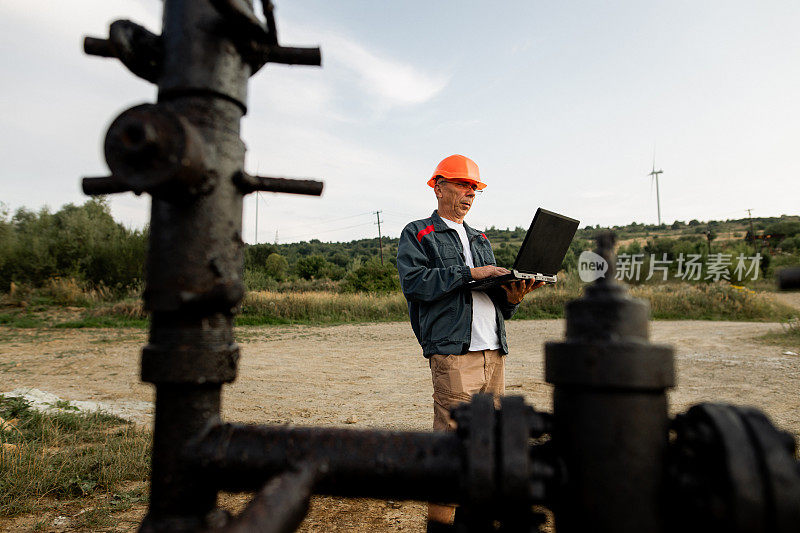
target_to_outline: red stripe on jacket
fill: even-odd
[[[432,225],[428,225],[428,226],[418,232],[416,238],[417,236],[418,241],[421,242],[423,237],[428,234],[434,231],[434,226]]]

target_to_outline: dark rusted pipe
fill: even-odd
[[[94,196],[126,192],[130,191],[130,187],[114,176],[106,176],[102,177],[87,177],[82,179],[82,189],[85,194]]]
[[[464,495],[464,453],[462,444],[455,433],[398,432],[374,430],[353,430],[337,428],[318,428],[224,424],[212,428],[202,440],[190,446],[186,455],[189,461],[206,472],[222,489],[231,491],[256,490],[268,479],[292,466],[309,461],[324,465],[314,492],[342,496],[406,499],[443,499],[454,502]]]
[[[263,191],[281,193],[288,193],[318,196],[322,194],[324,183],[319,181],[313,180],[282,178],[277,177],[255,176],[241,172],[234,174],[234,182],[245,195],[257,191]]]
[[[321,65],[321,52],[319,48],[286,47],[278,46],[272,46],[266,49],[265,55],[269,62],[293,65],[300,65],[317,66]]]
[[[286,472],[270,480],[253,498],[246,508],[229,524],[217,531],[221,533],[248,533],[256,531],[260,533],[284,533],[294,531],[300,524],[305,516],[319,468],[317,464],[303,464],[298,470]]]
[[[116,57],[110,40],[101,38],[91,37],[85,37],[83,46],[84,52],[88,55],[103,57]]]

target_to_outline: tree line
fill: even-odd
[[[0,209],[0,290],[8,291],[12,283],[40,286],[57,277],[69,277],[89,285],[102,285],[121,292],[141,287],[148,231],[127,228],[113,219],[107,201],[102,197],[89,199],[82,205],[67,204],[54,213],[45,208],[35,212],[22,207],[12,215],[6,210]],[[251,290],[276,290],[330,288],[346,292],[369,291],[392,291],[400,289],[395,264],[398,239],[384,237],[382,241],[384,264],[379,261],[379,242],[377,238],[331,243],[315,239],[296,243],[247,245],[244,252],[245,285]],[[710,253],[713,245],[718,249],[749,251],[758,247],[773,256],[772,267],[800,261],[800,216],[751,219],[756,238],[750,233],[750,219],[702,222],[695,220],[658,225],[631,224],[613,227],[620,239],[635,237],[647,239],[645,245],[633,241],[619,250],[626,253],[667,254],[671,259],[681,253]],[[502,229],[491,227],[483,230],[492,243],[499,266],[511,267],[526,232],[522,227]],[[592,238],[600,226],[580,228],[561,267],[568,272],[576,268],[581,251],[593,248]],[[732,232],[738,236],[723,245],[713,241],[722,232]]]
[[[79,207],[69,203],[53,214],[46,208],[34,212],[23,207],[10,216],[6,209],[0,212],[0,289],[7,291],[12,283],[39,286],[54,278],[67,277],[95,285],[104,285],[114,290],[125,291],[141,283],[148,231],[125,228],[113,219],[106,201],[101,198],[92,198]]]

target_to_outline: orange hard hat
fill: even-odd
[[[478,167],[476,163],[465,156],[456,154],[443,159],[438,165],[433,175],[427,183],[430,187],[434,187],[437,175],[449,179],[464,181],[476,184],[478,190],[484,189],[487,185],[481,182]]]

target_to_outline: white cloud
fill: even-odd
[[[99,37],[107,37],[109,24],[118,19],[128,19],[145,26],[151,31],[158,33],[161,27],[161,2],[154,0],[85,0],[79,2],[33,2],[26,0],[8,0],[0,4],[0,14],[6,28],[18,28],[21,24],[49,36],[50,43],[65,39],[77,41],[82,39],[83,34]]]
[[[384,106],[405,105],[414,105],[429,101],[445,88],[449,80],[449,76],[424,72],[412,65],[382,56],[369,50],[352,40],[341,35],[329,34],[321,39],[327,44],[326,53],[333,63],[338,63],[355,74],[363,88],[379,99]]]
[[[447,85],[450,79],[450,74],[427,72],[413,64],[395,59],[373,50],[367,45],[339,32],[296,24],[289,20],[280,20],[279,34],[283,45],[293,46],[299,43],[317,43],[322,50],[323,66],[326,70],[344,74],[344,82],[349,86],[356,85],[362,89],[374,107],[380,110],[384,110],[399,106],[406,106],[422,104],[436,97]]]
[[[331,110],[332,88],[320,71],[311,69],[298,70],[292,69],[273,69],[268,67],[252,78],[248,90],[248,116],[255,116],[266,115],[266,117],[279,113],[295,117],[303,116],[306,121],[309,116],[330,118],[336,116]]]

